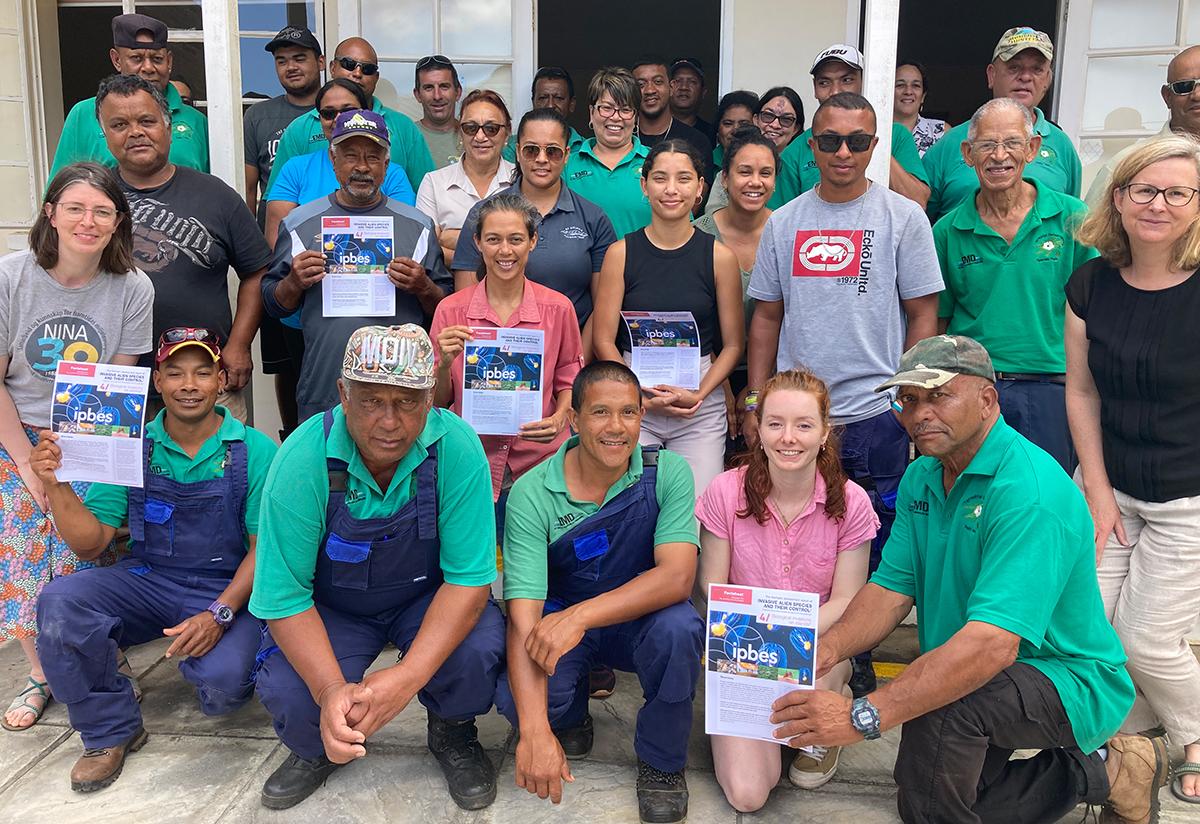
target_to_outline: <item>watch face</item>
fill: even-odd
[[[214,614],[217,622],[222,625],[226,625],[232,622],[233,618],[233,611],[228,606],[222,606],[217,609]]]

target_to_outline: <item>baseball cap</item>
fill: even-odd
[[[818,53],[814,60],[810,69],[810,74],[814,74],[819,65],[827,60],[836,59],[860,71],[864,70],[865,59],[862,53],[856,47],[846,44],[835,44]]]
[[[133,13],[114,16],[112,20],[113,46],[137,49],[156,49],[168,47],[168,28],[162,21],[146,15]],[[138,32],[150,32],[151,41],[137,41]]]
[[[366,137],[385,147],[390,148],[390,141],[388,129],[383,117],[369,110],[363,110],[356,109],[342,112],[335,119],[330,140],[330,145],[336,145],[342,141],[352,137],[359,136]]]
[[[898,371],[893,377],[876,388],[876,392],[895,386],[914,386],[926,389],[932,389],[943,385],[960,375],[981,377],[994,382],[995,377],[991,360],[987,351],[980,343],[969,337],[953,335],[938,335],[920,341],[902,355]]]
[[[702,80],[706,77],[700,60],[693,57],[681,57],[675,59],[668,68],[668,77],[672,78],[680,69],[687,68],[697,73]]]
[[[1006,62],[1010,60],[1020,52],[1027,49],[1033,49],[1039,52],[1049,60],[1053,60],[1054,50],[1053,43],[1047,34],[1029,27],[1015,27],[1007,30],[1000,38],[993,52],[993,60],[998,59]]]
[[[176,327],[165,330],[160,336],[155,356],[155,363],[159,365],[185,347],[196,346],[205,350],[212,358],[214,362],[219,362],[221,352],[218,335],[214,332],[205,328],[181,327]]]
[[[348,380],[389,385],[414,389],[428,389],[436,384],[433,347],[430,338],[423,328],[415,324],[405,324],[398,326],[367,326],[355,330],[347,343],[342,370],[342,377]]]
[[[288,26],[279,31],[272,40],[265,45],[265,50],[272,53],[278,48],[286,46],[294,46],[312,50],[318,55],[323,53],[322,46],[314,34],[308,29],[304,27]]]

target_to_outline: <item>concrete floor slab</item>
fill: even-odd
[[[35,769],[40,759],[53,750],[57,745],[70,736],[71,732],[68,728],[39,724],[28,730],[19,732],[0,731],[0,791],[24,772],[31,768]]]

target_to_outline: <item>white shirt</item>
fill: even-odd
[[[426,174],[417,192],[416,207],[431,218],[435,224],[446,229],[461,229],[469,211],[478,202],[511,185],[516,172],[516,165],[501,158],[497,172],[490,182],[484,196],[480,197],[460,161]]]

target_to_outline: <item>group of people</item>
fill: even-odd
[[[1045,34],[1020,26],[1003,33],[985,70],[994,97],[956,127],[924,117],[925,69],[899,60],[888,187],[865,177],[881,125],[862,91],[863,55],[851,45],[831,45],[810,64],[818,106],[809,123],[793,88],[725,94],[712,125],[697,117],[706,86],[699,60],[649,58],[596,72],[586,88],[590,138],[570,127],[575,84],[562,68],[540,68],[515,131],[506,101],[491,89],[464,92],[452,60],[434,54],[416,63],[413,93],[424,114],[415,123],[374,97],[381,65],[365,39],[340,42],[329,62],[311,31],[288,26],[268,43],[285,93],[246,112],[246,199],[208,172],[204,120],[173,92],[166,25],[133,13],[113,18],[113,74],[71,111],[29,250],[0,259],[0,638],[18,640],[30,662],[29,680],[2,719],[8,731],[33,727],[52,698],[64,704],[85,748],[70,777],[81,793],[110,786],[147,738],[125,649],[165,635],[205,714],[227,713],[258,695],[290,753],[261,789],[264,807],[292,808],[370,747],[370,738],[417,697],[428,713],[428,743],[460,808],[484,808],[496,798],[496,771],[478,742],[475,720],[495,706],[518,730],[515,783],[557,804],[594,739],[588,697],[612,692],[614,669],[635,673],[645,698],[635,732],[641,821],[684,821],[693,697],[704,663],[707,585],[740,584],[815,593],[820,600],[816,690],[795,690],[771,707],[779,744],[713,735],[715,775],[733,808],[758,810],[785,771],[792,784],[815,790],[834,776],[842,748],[901,726],[897,806],[905,822],[1056,820],[1079,803],[1104,804],[1110,821],[1153,822],[1170,769],[1167,740],[1185,749],[1172,792],[1200,804],[1200,668],[1186,641],[1200,608],[1200,487],[1190,313],[1200,299],[1200,123],[1193,123],[1200,48],[1176,56],[1163,89],[1171,128],[1120,156],[1084,205],[1075,148],[1038,107],[1053,78],[1053,44]],[[59,482],[62,448],[48,426],[55,365],[64,360],[151,366],[142,488]],[[463,419],[467,349],[489,328],[537,330],[544,342],[541,416],[510,435],[479,434]],[[393,315],[350,318],[326,305],[324,223],[357,216],[391,225]],[[697,388],[641,383],[622,312],[690,312],[701,352]],[[260,327],[264,369],[277,376],[283,447],[252,427],[244,392]],[[922,654],[889,684],[877,684],[869,654],[916,606]],[[389,642],[399,661],[366,673]],[[228,268],[240,276],[235,308],[226,297]],[[493,597],[500,546],[502,604]]]

